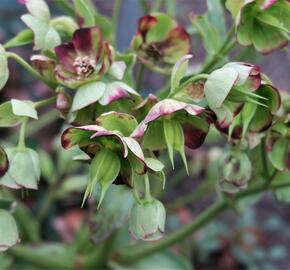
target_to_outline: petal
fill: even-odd
[[[143,152],[141,147],[138,142],[134,139],[129,137],[125,137],[123,138],[128,147],[133,154],[140,160],[144,162],[145,162],[145,160]]]
[[[141,17],[138,21],[138,32],[143,38],[144,41],[146,34],[149,30],[150,29],[157,23],[157,18],[153,16],[149,15],[148,15]]]
[[[177,27],[170,31],[168,38],[163,42],[162,41],[161,50],[163,51],[164,55],[164,62],[171,64],[175,64],[178,59],[187,54],[190,53],[191,49],[191,42],[189,34],[187,33],[185,29],[179,26],[177,26]]]
[[[148,125],[143,122],[145,121],[142,121],[136,128],[132,133],[130,136],[131,137],[135,139],[139,139],[143,137],[147,129]]]
[[[68,87],[73,89],[77,88],[85,82],[78,80],[77,81],[76,75],[73,73],[69,71],[62,65],[57,65],[55,69],[55,74],[56,78],[59,83],[64,85]]]
[[[145,119],[144,118],[144,123],[147,124],[150,122],[155,120],[163,116],[170,115],[177,111],[183,110],[187,111],[190,115],[198,115],[204,111],[204,108],[200,107],[200,106],[188,104],[186,103],[171,99],[164,99],[152,107]]]
[[[93,27],[89,28],[82,28],[75,31],[73,35],[73,42],[76,52],[80,55],[90,56],[96,58],[99,56],[102,49],[102,35],[101,30],[97,27]]]
[[[75,71],[74,64],[73,66],[76,56],[77,58],[77,54],[76,52],[73,44],[71,43],[66,43],[60,45],[55,48],[55,51],[61,63],[68,71],[73,72]]]
[[[129,86],[122,82],[112,82],[114,83],[109,83],[108,82],[107,87],[103,96],[99,101],[100,104],[103,105],[107,105],[116,100],[127,98],[130,98],[129,92],[131,94],[138,95],[139,97],[139,94],[133,89]]]
[[[3,148],[0,145],[0,177],[4,176],[4,175],[7,171],[9,167],[9,163],[7,155]]]
[[[44,55],[33,55],[30,59],[32,63],[32,66],[37,70],[44,76],[52,81],[55,80],[54,71],[56,65],[56,61],[55,60]]]
[[[116,138],[118,140],[122,147],[123,151],[123,156],[125,159],[128,155],[128,149],[126,144],[122,136],[121,136],[115,132],[110,131],[103,129],[105,130],[99,131],[98,131],[91,136],[90,138],[93,139],[99,137],[107,136]]]
[[[99,75],[102,75],[106,73],[109,69],[113,62],[113,48],[108,44],[110,43],[104,42],[102,51],[100,57],[99,61],[101,62],[101,66],[98,72]]]

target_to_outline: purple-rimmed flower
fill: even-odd
[[[240,44],[245,46],[252,45],[260,52],[266,54],[283,47],[287,45],[289,40],[289,36],[290,24],[289,20],[290,12],[290,0],[274,0],[256,1],[252,0],[248,1],[241,1],[241,5],[232,0],[228,0],[227,6],[236,17],[236,30],[237,40]]]
[[[137,54],[140,60],[145,64],[152,68],[157,65],[163,68],[170,67],[175,64],[178,59],[182,56],[189,53],[191,49],[190,35],[170,17],[166,14],[160,13],[156,13],[139,18],[137,34],[133,38],[131,43],[133,49]]]
[[[0,145],[0,177],[4,176],[7,171],[9,167],[9,163],[7,155],[3,148]]]
[[[186,160],[184,152],[184,145],[192,149],[198,148],[204,141],[209,129],[209,124],[205,116],[206,115],[200,115],[206,110],[199,106],[190,104],[172,99],[166,99],[159,102],[152,107],[143,121],[140,123],[131,136],[142,141],[143,148],[153,150],[158,150],[166,148],[168,149],[170,158],[173,166],[173,150],[178,151],[182,157],[186,166]]]
[[[30,58],[33,68],[34,68],[43,76],[47,79],[52,82],[56,82],[55,72],[54,71],[56,66],[56,62],[55,60],[44,55],[34,55]]]
[[[72,38],[72,42],[59,45],[54,49],[59,59],[59,63],[56,67],[55,72],[57,80],[62,84],[71,88],[76,88],[87,82],[98,80],[108,71],[113,61],[113,52],[111,46],[103,40],[101,30],[97,27],[93,27],[89,28],[82,28],[75,31]]]

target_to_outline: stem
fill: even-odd
[[[139,93],[141,92],[141,89],[143,81],[144,73],[145,69],[145,65],[142,63],[141,62],[138,73],[137,78],[136,88]]]
[[[152,3],[154,3],[152,7],[151,12],[159,12],[162,6],[163,2],[163,0],[156,0]]]
[[[209,73],[214,66],[222,59],[223,59],[225,55],[229,53],[234,47],[236,43],[233,41],[232,40],[234,33],[235,28],[232,26],[229,31],[224,41],[215,55],[206,63],[205,64],[200,73]]]
[[[34,107],[37,108],[38,108],[50,105],[55,103],[55,102],[57,98],[57,96],[53,96],[53,97],[48,98],[34,103]]]
[[[51,82],[44,77],[40,74],[29,64],[20,56],[15,53],[11,52],[6,52],[7,57],[13,59],[30,73],[38,79],[45,83],[48,86],[53,89],[57,86],[56,84]]]
[[[148,175],[149,174],[145,174],[144,179],[145,183],[144,181],[145,187],[145,200],[149,202],[153,201],[152,200],[152,198],[150,188],[150,183]]]
[[[146,15],[150,13],[150,9],[148,5],[146,0],[140,0],[140,5],[142,8],[144,15]]]
[[[208,223],[225,210],[230,209],[230,205],[222,198],[202,213],[190,223],[186,225],[170,235],[163,239],[158,242],[146,244],[139,244],[124,248],[116,254],[115,253],[114,258],[120,262],[124,263],[128,263],[142,258],[169,247],[183,240]],[[290,181],[285,182],[278,182],[270,183],[269,187],[262,183],[257,184],[251,187],[247,190],[238,193],[232,198],[238,200],[269,189],[278,189],[290,186]]]
[[[75,12],[73,6],[68,2],[70,1],[64,0],[55,0],[55,4],[61,9],[65,12],[70,16],[73,17],[75,16]]]
[[[185,87],[191,83],[197,82],[197,81],[201,80],[205,80],[207,79],[209,75],[207,74],[200,74],[193,76],[188,79],[180,85],[173,90],[168,96],[168,97],[172,97],[176,94],[181,90],[185,88]]]
[[[113,44],[116,46],[116,39],[118,31],[119,16],[122,3],[122,0],[113,0],[115,1],[114,4],[112,15],[112,22],[115,35]]]
[[[260,144],[261,150],[261,158],[262,162],[265,175],[265,176],[267,179],[271,179],[270,176],[268,164],[267,159],[266,149],[265,149],[266,147],[265,142],[265,138],[263,138],[262,141],[261,146]]]
[[[20,131],[19,133],[18,146],[18,150],[22,151],[23,150],[26,148],[25,141],[25,136],[28,120],[27,116],[23,121],[21,125]]]

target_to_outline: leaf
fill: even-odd
[[[0,127],[12,127],[17,125],[22,122],[22,117],[15,115],[12,110],[12,106],[11,101],[8,101],[0,105]]]
[[[17,115],[18,116],[22,116],[29,117],[34,119],[38,119],[37,111],[35,109],[31,102],[27,101],[23,101],[15,99],[12,99],[11,102],[13,114]]]
[[[237,17],[238,14],[240,10],[244,3],[244,0],[226,0],[226,4],[225,5],[226,7],[231,13],[234,18]]]
[[[38,18],[45,19],[43,20],[49,21],[50,19],[50,12],[48,6],[44,0],[25,0],[25,4],[30,14]]]
[[[84,27],[91,27],[95,25],[95,21],[94,14],[91,10],[89,6],[84,0],[74,0],[75,8],[76,12],[84,21]]]
[[[105,91],[106,87],[106,84],[102,82],[91,82],[80,87],[77,91],[75,96],[74,97],[72,107],[72,112],[77,111],[89,105],[94,103],[100,99],[103,95]]]
[[[289,146],[290,148],[289,141],[287,140],[282,138],[277,140],[274,145],[272,151],[268,152],[268,157],[274,167],[279,170],[282,171],[286,169],[288,169],[289,163],[288,158],[289,160]]]
[[[108,191],[99,210],[94,212],[90,226],[91,230],[92,237],[95,243],[99,243],[101,242],[113,233],[116,229],[120,228],[126,224],[129,218],[130,212],[134,202],[134,197],[131,190],[127,186],[123,185],[115,185],[113,184]]]
[[[179,85],[180,81],[186,74],[188,67],[188,62],[192,57],[193,56],[188,54],[182,57],[177,61],[172,70],[171,77],[171,93],[175,93],[174,92]]]
[[[120,170],[120,160],[118,156],[113,152],[107,149],[101,149],[95,156],[92,161],[90,167],[89,179],[89,183],[84,196],[84,202],[87,197],[91,195],[97,183],[99,183],[101,188],[101,195],[100,195],[98,207],[100,206],[103,200],[107,190],[114,181],[118,175]]]
[[[152,158],[145,158],[145,162],[148,167],[152,170],[156,172],[159,172],[163,170],[164,168],[164,164],[160,161],[158,159]]]
[[[181,155],[187,174],[189,173],[188,170],[187,162],[184,150],[184,136],[182,127],[180,123],[175,120],[165,119],[163,121],[164,135],[166,142],[169,155],[173,169],[174,169],[174,161],[173,150],[176,150]]]
[[[5,43],[4,46],[7,49],[11,48],[25,45],[30,44],[33,42],[33,33],[31,29],[25,29],[20,32],[14,37]]]
[[[96,120],[96,124],[101,126],[108,130],[121,132],[123,136],[128,136],[134,131],[138,124],[134,116],[125,113],[121,113],[112,111],[100,115]]]
[[[19,240],[18,231],[16,223],[14,219],[10,213],[8,211],[0,209],[0,252],[6,250],[16,244]]]
[[[39,154],[40,158],[40,162],[41,172],[42,176],[49,182],[51,182],[51,181],[55,179],[53,179],[55,172],[55,166],[53,161],[53,157],[48,153],[45,151],[41,150]]]
[[[9,72],[7,60],[7,56],[5,50],[1,44],[0,45],[0,91],[2,90],[6,83],[9,77]]]
[[[61,186],[60,187],[56,192],[58,198],[65,198],[70,194],[74,192],[83,192],[85,189],[88,183],[88,177],[85,175],[75,175],[68,178],[63,181]]]
[[[274,191],[276,197],[279,201],[288,202],[290,201],[290,187],[283,187],[285,188],[281,188]],[[281,172],[277,174],[273,180],[273,183],[279,183],[288,182],[290,178],[290,172]]]
[[[238,77],[238,72],[231,68],[222,68],[214,71],[210,74],[205,84],[204,91],[207,100],[210,108],[220,108],[230,92],[232,88]]]

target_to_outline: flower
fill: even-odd
[[[32,189],[37,189],[39,178],[40,180],[40,163],[38,154],[34,150],[26,148],[23,150],[19,150],[16,148],[7,148],[6,151],[10,166],[6,174],[2,177],[0,177],[0,185],[10,188],[15,189],[25,188]]]
[[[7,171],[9,167],[9,163],[7,155],[3,148],[0,145],[0,177],[4,176]]]
[[[247,187],[247,184],[251,177],[252,171],[252,166],[250,161],[248,157],[245,153],[241,152],[230,152],[232,151],[224,153],[220,159],[219,166],[220,178],[218,184],[221,191],[227,193],[232,194],[244,189]]]
[[[129,230],[132,235],[137,239],[140,239],[150,241],[157,240],[162,238],[164,231],[165,227],[166,213],[165,209],[163,205],[160,201],[154,199],[149,202],[136,202],[132,208],[130,213]]]
[[[244,1],[239,10],[236,20],[237,20],[236,29],[237,41],[242,45],[248,46],[253,44],[258,51],[264,54],[270,53],[287,45],[289,40],[290,20],[289,22],[290,12],[290,0],[274,0],[254,1]],[[231,4],[228,2],[235,2],[232,0],[227,0],[228,4]],[[237,8],[234,3],[232,3],[233,7]]]
[[[143,152],[138,142],[130,135],[137,125],[137,122],[133,116],[123,113],[109,112],[101,115],[97,118],[96,125],[91,125],[76,127],[71,127],[64,131],[61,139],[63,148],[67,149],[77,145],[87,154],[92,158],[90,179],[86,193],[85,198],[90,194],[91,194],[97,182],[101,183],[102,191],[100,202],[101,202],[108,187],[116,180],[119,175],[127,182],[124,182],[132,187],[132,180],[130,175],[133,171],[138,174],[145,174],[147,170],[147,166]],[[152,170],[156,171],[153,167]],[[113,173],[115,167],[115,173]]]
[[[204,118],[201,114],[206,110],[199,106],[190,104],[172,99],[164,99],[156,104],[151,108],[143,121],[142,121],[131,135],[134,138],[142,140],[143,147],[152,150],[158,150],[168,147],[169,155],[174,168],[173,157],[173,150],[178,151],[182,157],[186,167],[186,161],[184,153],[184,145],[185,145],[192,149],[198,148],[204,141],[209,129],[209,124],[206,118]],[[158,135],[158,140],[156,139]]]
[[[160,13],[153,14],[144,16],[139,19],[137,34],[133,38],[131,44],[132,48],[137,54],[140,60],[145,64],[152,68],[157,65],[163,68],[170,67],[175,64],[180,57],[190,52],[191,48],[190,37],[187,32],[170,17],[166,14]]]
[[[55,70],[56,62],[55,60],[44,55],[33,55],[30,59],[32,63],[33,68],[35,68],[41,75],[47,79],[52,82],[56,82],[55,72],[53,71]]]
[[[98,27],[93,27],[89,28],[82,28],[75,31],[72,38],[72,42],[59,45],[54,49],[59,59],[59,63],[56,67],[55,72],[57,80],[62,84],[71,88],[76,88],[87,82],[98,80],[108,71],[113,61],[113,51],[111,47],[107,42],[103,41],[102,34]]]

